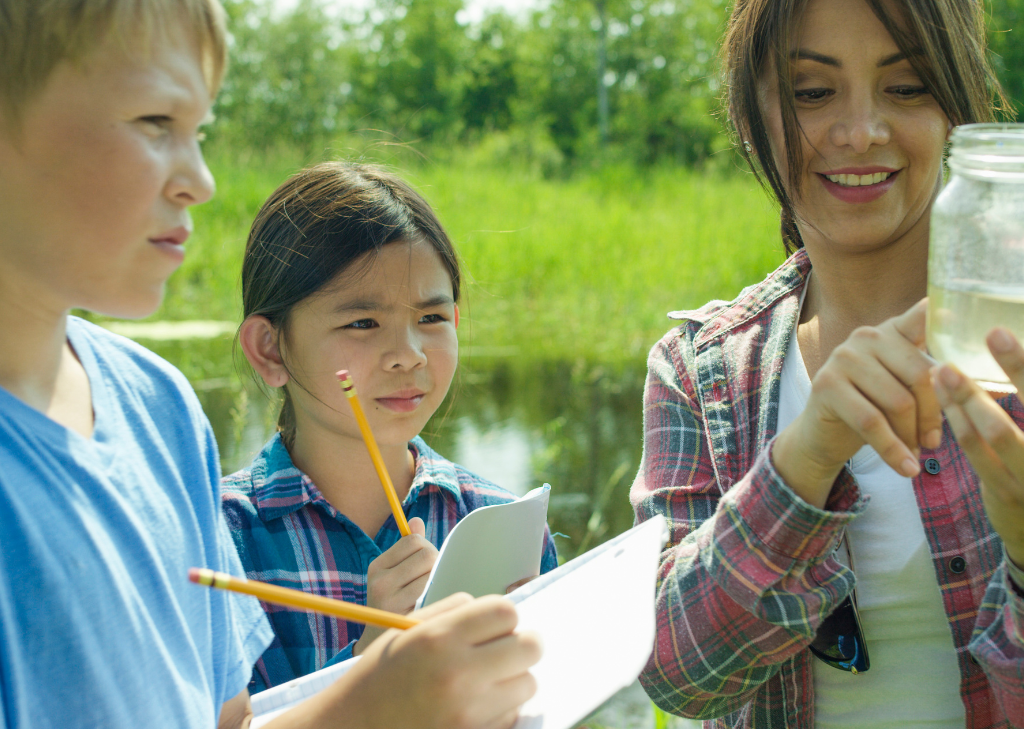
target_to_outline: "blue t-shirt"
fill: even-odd
[[[191,584],[186,573],[193,565],[243,575],[220,511],[218,457],[212,431],[187,381],[177,370],[140,346],[79,319],[68,318],[68,339],[86,370],[91,386],[96,429],[91,440],[63,427],[0,388],[0,713],[4,727],[214,728],[223,703],[245,688],[256,660],[273,637],[257,600]]]

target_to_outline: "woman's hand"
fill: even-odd
[[[1003,542],[1006,555],[1016,566],[1024,566],[1024,435],[1007,413],[984,390],[954,367],[947,364],[934,369],[935,387],[947,419],[960,445],[981,479],[981,492],[988,518]],[[992,331],[987,338],[989,348],[996,360],[1020,393],[1024,392],[1024,350],[1008,330],[1000,328]]]
[[[782,478],[808,503],[823,509],[835,481],[847,461],[865,444],[872,446],[886,462],[900,474],[913,478],[920,471],[919,460],[920,447],[935,448],[941,443],[942,413],[930,380],[931,360],[924,354],[926,301],[922,301],[902,315],[886,321],[877,327],[857,328],[844,343],[835,348],[812,382],[812,392],[805,410],[776,438],[771,459]]]
[[[415,517],[409,521],[411,534],[402,538],[386,551],[370,563],[367,576],[367,606],[405,615],[412,611],[418,598],[425,588],[431,570],[437,559],[438,551],[425,537],[425,526],[422,519]],[[354,655],[359,655],[377,638],[383,633],[384,629],[368,625],[352,650]]]

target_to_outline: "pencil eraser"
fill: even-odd
[[[343,389],[350,398],[354,396],[354,384],[351,378],[348,370],[339,370],[336,375]]]
[[[188,571],[188,578],[191,582],[199,584],[200,572],[199,568],[192,567]]]

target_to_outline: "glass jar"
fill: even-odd
[[[1024,124],[971,124],[954,129],[949,159],[950,178],[933,205],[930,228],[927,345],[932,356],[942,362],[949,362],[993,392],[1011,392],[1015,390],[990,353],[984,340],[993,327],[1004,326],[1024,342]]]

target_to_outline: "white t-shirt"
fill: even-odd
[[[870,670],[857,675],[831,667],[813,657],[816,727],[831,729],[908,727],[961,728],[965,726],[965,711],[959,693],[960,675],[950,627],[946,616],[911,480],[896,473],[867,445],[851,459],[851,469],[862,493],[872,497],[864,512],[848,526],[847,535],[857,582],[858,607],[870,659]],[[812,388],[794,330],[782,369],[778,424],[779,433],[805,409]]]

